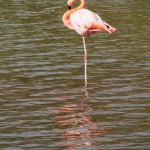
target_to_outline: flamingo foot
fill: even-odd
[[[83,88],[86,88],[87,87],[87,83],[86,82]]]
[[[115,32],[117,30],[108,24],[109,23],[104,22],[105,25],[111,33]]]

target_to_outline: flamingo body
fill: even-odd
[[[87,9],[81,9],[77,11],[76,11],[70,15],[70,21],[75,31],[79,34],[83,36],[86,35],[93,33],[94,29],[96,31],[102,31],[102,29],[106,27],[103,26],[105,26],[102,20],[98,15]],[[101,30],[99,26],[102,26],[103,27]]]
[[[100,16],[93,12],[89,10],[84,8],[86,4],[86,0],[81,0],[81,4],[77,8],[71,9],[71,7],[76,0],[68,0],[68,2],[67,2],[69,10],[66,12],[64,14],[62,19],[65,26],[67,26],[69,29],[74,30],[83,37],[84,52],[85,68],[85,88],[87,85],[87,52],[85,42],[85,36],[96,32],[106,32],[111,33],[116,31],[116,29],[112,27],[107,23],[103,21],[100,17]]]

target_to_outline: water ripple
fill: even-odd
[[[88,63],[88,86],[86,90],[82,90],[84,83],[84,61],[83,57],[84,53],[83,49],[82,38],[77,34],[64,27],[61,19],[63,14],[66,10],[66,2],[57,1],[39,0],[35,1],[23,0],[14,0],[10,1],[2,1],[0,7],[0,30],[1,34],[0,39],[1,50],[0,61],[0,107],[1,111],[0,120],[0,149],[8,150],[39,149],[113,149],[149,149],[149,87],[150,83],[149,78],[149,70],[150,66],[149,59],[149,30],[148,26],[149,22],[149,5],[148,1],[139,2],[134,0],[126,2],[126,1],[115,0],[107,2],[102,0],[100,5],[96,5],[100,2],[94,0],[88,3],[88,8],[99,14],[117,29],[116,33],[111,35],[103,34],[96,34],[86,38],[87,48],[89,56]]]

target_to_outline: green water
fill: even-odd
[[[82,38],[76,33],[67,29],[63,24],[61,19],[64,12],[67,11],[66,1],[44,0],[0,0],[0,101],[0,150],[113,150],[141,150],[150,149],[149,106],[150,92],[150,45],[149,30],[150,21],[149,17],[150,11],[150,0],[113,0],[109,1],[101,0],[87,0],[87,8],[97,13],[108,23],[117,28],[117,32],[111,35],[104,33],[100,33],[92,35],[86,39],[86,42],[89,55],[88,66],[88,86],[85,91],[81,90],[84,85],[84,70],[83,47]]]

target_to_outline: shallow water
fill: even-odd
[[[150,148],[149,108],[150,90],[150,60],[149,27],[150,21],[149,17],[150,11],[149,7],[150,1],[146,0],[142,1],[138,0],[115,0],[107,1],[101,0],[101,2],[97,0],[87,1],[87,8],[97,13],[109,23],[113,26],[117,28],[117,32],[111,35],[102,33],[91,35],[86,41],[89,56],[88,65],[88,86],[86,90],[82,90],[84,83],[84,67],[82,38],[77,34],[65,28],[61,20],[63,13],[67,10],[65,1],[45,0],[6,0],[0,2],[0,95],[0,149],[5,150],[45,150],[49,149],[56,150],[107,150],[111,149],[120,150],[138,149],[142,150]]]

